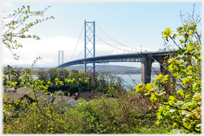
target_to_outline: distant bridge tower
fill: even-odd
[[[86,22],[86,19],[84,22],[84,58],[91,57],[95,57],[95,21],[91,22]],[[95,71],[95,63],[93,63],[93,67],[90,70],[87,68],[87,63],[88,62],[84,61],[84,67],[86,72],[88,70],[89,71],[93,70],[94,73]]]
[[[59,50],[58,53],[58,65],[60,65],[64,63],[64,51],[63,50]]]

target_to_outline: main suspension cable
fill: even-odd
[[[73,56],[75,52],[79,42],[81,37],[84,26],[83,24],[83,26],[79,37],[76,47],[75,45],[75,49],[69,61],[70,61]]]

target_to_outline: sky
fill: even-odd
[[[32,11],[42,10],[48,6],[52,6],[45,13],[43,17],[37,17],[40,19],[52,16],[56,17],[54,19],[48,20],[37,25],[30,29],[29,34],[37,34],[42,40],[28,39],[17,39],[24,47],[13,51],[21,57],[18,61],[13,59],[11,52],[3,44],[3,65],[20,66],[31,66],[36,57],[40,56],[43,58],[36,63],[35,67],[56,67],[58,64],[58,50],[64,50],[64,62],[77,59],[84,45],[83,36],[84,38],[84,33],[82,33],[80,40],[79,37],[84,24],[84,20],[89,21],[95,21],[97,26],[96,29],[96,34],[100,35],[101,31],[99,27],[108,35],[115,40],[125,45],[141,50],[141,45],[143,50],[155,51],[163,47],[164,39],[163,41],[161,33],[165,28],[170,27],[175,33],[177,27],[182,25],[180,16],[180,10],[184,14],[191,14],[193,10],[193,2],[178,2],[168,3],[156,2],[152,3],[148,2],[143,3],[139,2],[100,2],[96,3],[92,2],[28,2],[3,2],[3,17],[12,12],[17,8],[23,5],[30,5]],[[141,63],[129,63],[108,63],[115,65],[123,65],[127,66],[140,67]],[[201,15],[201,3],[196,2],[195,15]],[[71,57],[78,42],[80,41],[72,58]],[[100,49],[96,42],[96,48],[101,50],[101,46]],[[104,44],[104,50],[108,50]],[[30,18],[28,22],[34,19]],[[96,56],[99,55],[96,50]],[[81,58],[84,56],[81,53]]]

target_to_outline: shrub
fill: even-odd
[[[160,104],[159,109],[157,115],[158,119],[157,124],[159,124],[166,120],[169,122],[174,124],[174,126],[181,127],[185,129],[185,133],[201,133],[201,41],[200,36],[197,32],[197,23],[189,23],[177,28],[178,34],[172,34],[172,32],[168,27],[163,33],[165,39],[170,38],[175,43],[175,38],[180,37],[179,44],[176,44],[179,48],[178,52],[178,56],[173,58],[169,59],[168,63],[169,63],[168,69],[170,74],[165,75],[159,74],[155,80],[153,84],[150,83],[146,85],[142,84],[137,85],[135,88],[137,92],[143,92],[145,96],[151,100],[156,102]],[[158,87],[159,88],[158,92],[153,90]]]

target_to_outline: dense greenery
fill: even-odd
[[[37,96],[38,92],[42,92],[47,93],[49,88],[53,86],[62,86],[66,84],[69,84],[74,86],[77,85],[78,79],[74,80],[79,74],[79,73],[85,77],[85,73],[81,72],[75,72],[75,76],[71,75],[72,79],[67,78],[59,80],[58,75],[53,81],[45,80],[36,80],[32,78],[33,72],[31,69],[25,69],[24,73],[21,73],[20,86],[30,87],[32,92],[36,94],[34,102],[29,104],[26,98],[21,100],[16,101],[12,104],[4,103],[4,109],[3,107],[4,117],[4,133],[17,133],[21,134],[38,133],[163,133],[170,132],[173,128],[172,124],[164,123],[163,125],[155,126],[156,116],[156,110],[158,109],[149,110],[149,106],[151,106],[151,101],[133,92],[128,92],[118,85],[122,82],[114,76],[110,76],[109,82],[105,81],[105,75],[99,75],[97,82],[101,85],[101,89],[104,89],[107,83],[107,90],[106,95],[88,102],[82,99],[77,101],[79,103],[75,108],[65,107],[63,109],[63,113],[56,109],[61,109],[61,104],[55,105],[57,104],[52,103],[41,105]],[[6,83],[5,87],[15,87],[17,83],[14,79],[12,82],[13,77],[15,77],[15,72],[10,66],[10,69],[6,70],[5,69],[4,80],[7,79]],[[82,79],[84,77],[78,77],[81,78],[81,83],[89,83],[90,79],[86,78]],[[63,95],[63,91],[59,91],[52,94],[54,95]],[[4,101],[9,98],[4,97]],[[10,76],[9,80],[7,80],[9,74]],[[60,71],[60,68],[55,70]],[[72,73],[71,71],[67,70],[67,71]]]
[[[110,95],[114,95],[115,98],[103,96],[88,102],[82,99],[78,100],[79,104],[75,108],[65,107],[63,109],[63,113],[59,111],[61,104],[56,105],[50,102],[48,105],[40,105],[37,98],[34,98],[38,101],[33,103],[29,105],[26,99],[19,101],[14,102],[14,104],[4,104],[4,133],[27,134],[34,133],[38,134],[39,133],[164,133],[169,132],[174,127],[165,123],[165,125],[155,126],[156,117],[155,110],[149,110],[149,106],[151,105],[151,101],[142,97],[141,95],[136,94],[132,92],[127,93],[126,91],[118,89],[114,89],[114,85],[110,88],[109,93]],[[24,83],[27,81],[26,86],[31,87],[34,92],[42,91],[46,92],[47,88],[51,83],[47,82],[47,84],[43,86],[43,82],[39,80],[37,81],[27,78],[23,75]],[[11,112],[16,108],[20,108],[22,110],[17,114]],[[61,84],[65,83],[56,79],[55,84]],[[30,75],[32,72],[28,72],[24,75]]]
[[[179,127],[184,129],[186,133],[201,133],[201,38],[197,31],[197,24],[191,22],[177,28],[178,34],[173,34],[169,27],[161,34],[165,36],[163,38],[167,39],[170,38],[179,48],[178,52],[178,56],[171,58],[168,62],[168,66],[169,74],[165,75],[159,74],[152,85],[151,83],[147,84],[148,85],[140,84],[135,87],[136,92],[142,91],[146,97],[153,101],[157,102],[159,105],[159,109],[157,115],[158,119],[157,124],[161,123],[165,120],[167,120],[175,126],[179,126]],[[176,37],[180,37],[178,45],[175,40]],[[156,87],[160,89],[158,91],[154,91]]]
[[[59,68],[58,69],[54,68],[50,68],[48,71],[38,70],[35,75],[38,76],[38,80],[42,80],[44,85],[46,85],[47,81],[49,81],[53,84],[48,87],[48,92],[53,93],[60,90],[64,93],[63,94],[67,96],[68,94],[71,95],[78,92],[95,91],[106,94],[108,91],[110,86],[115,85],[115,88],[122,89],[122,85],[123,79],[114,75],[104,75],[96,73],[90,72],[85,72],[85,73],[81,70],[78,71]],[[14,68],[10,66],[7,66],[4,71],[4,76],[5,76],[3,84],[8,86],[7,82],[12,81],[16,83],[15,89],[24,86],[19,83],[22,81],[22,74],[24,71],[17,68]],[[55,84],[56,79],[58,79],[64,83],[60,85]],[[26,72],[26,70],[30,70],[33,75],[34,71],[30,69],[25,69]]]

